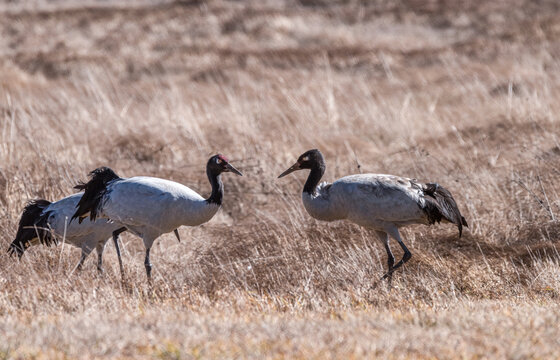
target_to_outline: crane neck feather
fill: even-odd
[[[224,191],[220,173],[216,172],[211,169],[207,169],[207,175],[210,182],[212,188],[212,192],[208,199],[205,201],[210,204],[215,204],[220,206],[222,204],[223,194]]]
[[[319,163],[312,167],[306,182],[303,189],[303,192],[312,195],[316,193],[317,186],[325,172],[325,167],[324,163]]]

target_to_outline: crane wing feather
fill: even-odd
[[[99,219],[93,222],[86,218],[80,225],[76,222],[69,222],[83,193],[76,193],[51,204],[45,209],[43,213],[48,213],[48,224],[57,236],[61,237],[66,233],[67,238],[79,238],[87,236],[94,233],[99,233],[100,237],[108,238],[117,227],[115,224],[109,224],[107,219]]]
[[[152,227],[162,233],[169,232],[180,226],[186,217],[186,212],[190,211],[194,213],[205,204],[204,198],[189,188],[181,184],[162,179],[147,177],[134,177],[110,184],[102,208],[102,212],[104,216],[116,222],[134,227]]]

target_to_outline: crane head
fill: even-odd
[[[319,167],[324,166],[324,161],[323,157],[321,153],[318,149],[313,149],[307,151],[301,155],[299,157],[295,164],[293,165],[277,177],[279,178],[283,177],[295,171],[300,170],[307,169],[311,169],[315,167]]]
[[[208,162],[207,166],[208,170],[210,170],[218,174],[225,172],[231,172],[242,177],[242,173],[230,164],[228,159],[222,154],[218,154],[211,157]]]

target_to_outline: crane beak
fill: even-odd
[[[231,172],[237,175],[242,176],[244,175],[234,167],[231,164],[227,163],[225,172]]]
[[[281,178],[293,172],[302,169],[300,168],[300,164],[301,163],[297,162],[288,169],[278,176],[278,178]]]

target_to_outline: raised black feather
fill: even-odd
[[[80,224],[89,214],[91,221],[95,221],[102,205],[102,199],[107,191],[107,185],[111,182],[120,178],[113,170],[107,167],[100,167],[89,173],[90,179],[87,183],[81,182],[73,188],[85,191],[77,205],[77,210],[72,217],[71,221],[77,217]]]
[[[42,244],[49,246],[53,243],[57,244],[57,239],[53,236],[48,226],[48,222],[49,212],[44,212],[44,210],[52,203],[43,199],[36,199],[28,202],[25,207],[19,222],[18,228],[15,239],[13,240],[8,249],[8,253],[12,256],[15,252],[21,258],[26,249],[30,246],[32,240],[38,238]]]
[[[423,210],[427,214],[428,220],[430,224],[438,223],[443,219],[457,225],[459,232],[460,238],[462,234],[462,227],[464,226],[469,227],[465,219],[461,214],[455,201],[451,194],[448,190],[436,183],[426,183],[423,189],[425,195],[425,206]]]

